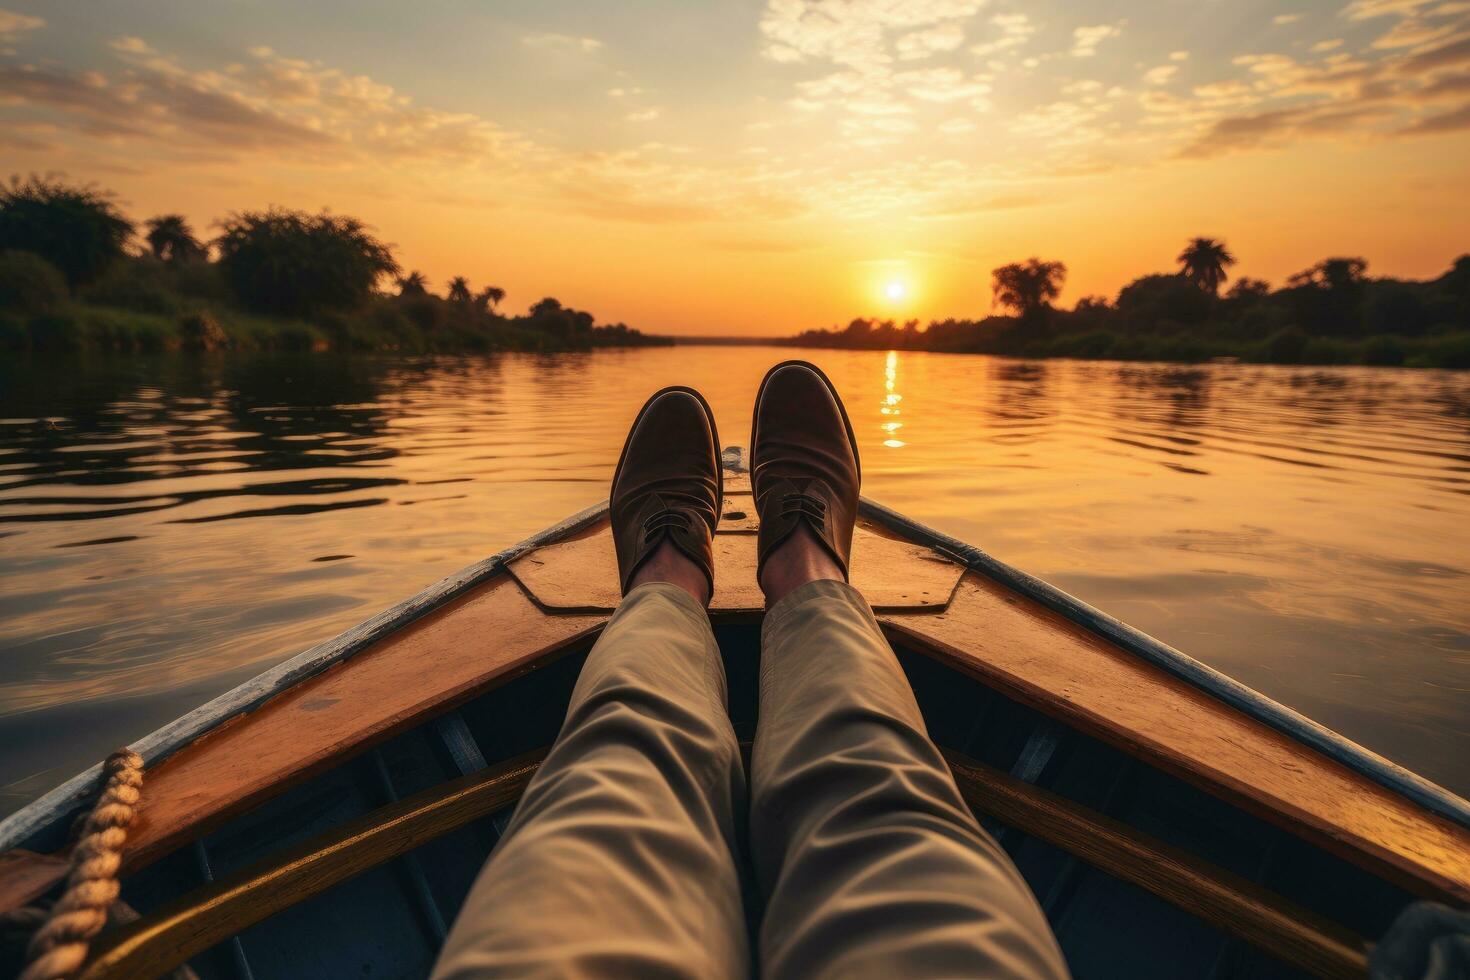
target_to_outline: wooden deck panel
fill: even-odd
[[[880,620],[896,641],[934,656],[997,690],[1231,802],[1411,890],[1461,903],[1470,901],[1470,832],[1421,808],[1051,612],[977,573],[966,574],[946,610],[924,616],[880,615]]]
[[[604,521],[580,534],[521,556],[507,567],[541,606],[553,611],[591,611],[612,613],[621,597],[615,551],[609,524]],[[853,545],[852,582],[876,610],[942,610],[965,568],[932,550],[894,537],[865,522],[856,529]],[[714,542],[716,571],[711,613],[759,614],[765,606],[756,578],[757,549],[753,513],[740,498],[727,495],[725,509],[748,515],[732,522],[722,521]]]

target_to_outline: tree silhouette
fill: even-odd
[[[146,224],[148,230],[145,240],[153,256],[159,260],[172,262],[191,261],[206,256],[206,248],[195,236],[192,229],[183,216],[171,213],[150,219]]]
[[[494,312],[505,295],[505,291],[499,287],[487,286],[476,294],[475,300],[479,307]]]
[[[1349,291],[1364,282],[1367,265],[1366,260],[1360,257],[1332,257],[1323,260],[1315,265],[1289,277],[1287,281],[1290,286],[1311,286],[1334,291]]]
[[[467,278],[462,276],[456,276],[448,282],[447,300],[453,303],[467,305],[473,302]]]
[[[427,279],[421,272],[414,270],[396,280],[396,284],[399,288],[399,297],[423,296],[427,294]]]
[[[1060,261],[1044,261],[1033,257],[1022,263],[1012,263],[993,270],[993,303],[1010,308],[1023,318],[1028,318],[1047,306],[1059,296],[1067,274],[1066,266]]]
[[[125,254],[125,246],[135,229],[121,214],[109,196],[89,186],[75,186],[34,176],[24,179],[14,176],[8,184],[0,184],[0,250],[21,250],[39,255],[62,273],[72,287],[96,281],[106,269]]]
[[[251,308],[265,312],[301,315],[327,310],[343,310],[359,307],[369,298],[380,277],[399,272],[388,246],[380,242],[355,218],[277,209],[264,211],[233,214],[222,223],[222,233],[216,241],[220,267],[241,301]]]
[[[1223,242],[1208,237],[1197,237],[1192,239],[1178,257],[1183,277],[1195,285],[1213,295],[1218,294],[1219,288],[1229,276],[1225,269],[1236,261]]]
[[[1262,299],[1270,295],[1271,291],[1270,283],[1266,280],[1247,277],[1242,277],[1235,282],[1225,295],[1227,299],[1242,301],[1252,301]]]

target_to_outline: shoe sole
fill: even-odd
[[[761,416],[761,407],[768,383],[777,372],[786,367],[797,366],[803,367],[814,373],[825,385],[838,409],[843,422],[856,465],[858,481],[860,486],[862,469],[860,456],[854,430],[843,401],[834,385],[823,371],[813,363],[798,359],[791,359],[780,363],[772,367],[763,378],[756,397],[750,445],[750,469],[753,474],[755,466],[754,453],[758,423]]]
[[[696,390],[687,386],[676,385],[663,388],[651,395],[640,410],[629,430],[629,436],[623,448],[610,486],[609,499],[610,499],[620,477],[632,436],[648,412],[657,400],[667,394],[678,392],[690,395],[696,399],[702,408],[709,424],[714,446],[714,456],[717,475],[717,483],[716,528],[723,513],[723,463],[722,452],[715,418],[712,410],[705,398]]]

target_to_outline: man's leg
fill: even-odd
[[[745,812],[745,782],[736,739],[727,716],[723,665],[703,606],[682,587],[657,583],[634,586],[590,653],[579,678],[562,732],[517,808],[513,821],[470,893],[433,973],[437,977],[732,977],[748,971],[747,936],[736,861],[737,815]]]
[[[583,666],[562,731],[520,803],[509,829],[471,892],[434,971],[438,977],[733,977],[746,973],[749,957],[736,852],[746,787],[738,747],[728,716],[722,660],[705,612],[713,587],[712,534],[721,513],[722,490],[719,442],[709,405],[692,389],[674,387],[655,392],[636,416],[610,487],[609,520],[625,599]]]
[[[1066,977],[1067,969],[1039,905],[1001,846],[977,824],[927,732],[908,683],[862,596],[843,581],[823,580],[798,587],[768,611],[763,631],[760,714],[752,767],[751,841],[760,887],[768,897],[759,950],[768,980],[790,977]]]
[[[862,596],[846,583],[859,500],[860,468],[855,436],[835,388],[819,369],[804,362],[786,362],[769,372],[757,397],[751,456],[752,488],[759,517],[758,579],[768,601],[763,633],[759,720],[752,765],[751,849],[766,908],[759,941],[765,977],[1066,977],[1066,967],[1038,904],[1001,847],[982,830],[963,801],[944,760],[928,737],[911,689]]]

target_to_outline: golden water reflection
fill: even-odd
[[[187,709],[446,575],[603,497],[625,432],[646,394],[665,384],[694,384],[708,396],[727,444],[748,439],[752,396],[763,373],[789,349],[695,347],[573,355],[418,360],[330,357],[135,358],[70,364],[0,362],[0,746],[0,810],[8,809]],[[806,351],[843,391],[862,452],[866,493],[1044,578],[1381,752],[1459,790],[1470,792],[1470,372],[1037,362],[914,353]]]
[[[882,444],[887,448],[896,449],[904,447],[906,443],[898,438],[897,434],[903,427],[903,422],[896,418],[902,414],[900,406],[903,397],[896,390],[899,358],[898,351],[888,351],[885,360],[885,393],[880,412],[890,419],[881,423],[879,427],[885,437]]]

